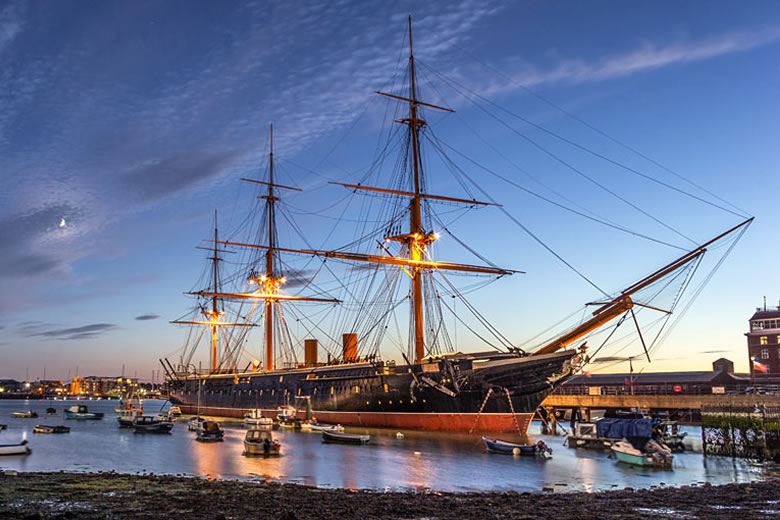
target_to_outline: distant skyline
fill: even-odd
[[[185,341],[185,331],[170,324],[191,304],[184,295],[200,274],[204,254],[193,248],[208,238],[215,207],[225,233],[240,225],[253,201],[238,177],[264,175],[270,122],[282,180],[307,190],[289,201],[318,242],[329,236],[329,248],[347,244],[353,236],[332,226],[340,214],[329,207],[346,194],[328,180],[357,181],[370,165],[389,105],[373,93],[388,86],[406,58],[406,17],[411,14],[425,99],[454,108],[454,115],[430,114],[431,127],[453,147],[447,152],[512,214],[601,287],[614,291],[675,257],[677,250],[578,220],[490,176],[480,164],[561,203],[682,248],[702,242],[750,215],[757,219],[649,363],[634,361],[635,370],[708,370],[720,356],[734,360],[737,372],[747,372],[746,321],[766,296],[768,308],[779,306],[780,282],[775,274],[778,255],[780,132],[780,69],[780,6],[775,2],[495,2],[344,2],[270,3],[81,1],[76,3],[0,1],[0,256],[0,378],[38,378],[63,379],[76,375],[134,375],[147,380],[159,369],[158,357],[173,356]],[[519,344],[600,295],[494,210],[484,209],[457,223],[483,255],[503,266],[528,272],[474,297],[482,313]],[[493,103],[540,126],[735,212],[730,213],[659,187],[569,146],[515,118],[512,130],[472,106],[459,92],[478,92],[482,105]],[[615,190],[668,228],[613,199],[519,137],[524,131],[560,157]],[[432,160],[429,171],[434,191],[463,197],[464,189],[440,173]],[[716,198],[610,140],[611,136],[712,193]],[[464,351],[478,348],[459,328]],[[591,370],[628,371],[627,362]]]

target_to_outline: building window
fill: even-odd
[[[761,352],[761,358],[767,360],[765,359],[769,359],[769,353],[768,349],[762,349]]]
[[[760,345],[767,345],[767,337],[765,336],[761,336],[760,339]]]

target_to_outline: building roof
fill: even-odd
[[[733,363],[732,361],[726,358],[720,358],[716,360],[712,363],[719,363],[724,362]]]
[[[611,385],[623,385],[629,376],[635,384],[712,384],[735,383],[743,382],[741,378],[720,370],[715,371],[669,372],[647,373],[633,373],[609,374],[577,375],[566,382],[567,385],[602,386]]]
[[[775,310],[765,310],[767,311],[758,310],[751,316],[750,320],[769,319],[776,318],[780,318],[780,309]]]

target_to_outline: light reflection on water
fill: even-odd
[[[117,401],[87,401],[90,411],[103,411],[107,416],[101,421],[62,420],[62,410],[71,403],[58,401],[54,404],[59,413],[52,418],[45,415],[49,401],[0,401],[0,423],[8,424],[8,430],[0,433],[0,443],[18,442],[25,433],[32,449],[31,456],[0,457],[0,468],[27,471],[114,471],[126,473],[144,472],[208,476],[212,478],[239,478],[302,483],[310,486],[385,489],[433,489],[447,491],[494,490],[538,491],[543,487],[552,487],[557,491],[595,491],[629,486],[636,488],[709,482],[713,484],[761,479],[767,467],[722,457],[704,457],[699,453],[676,454],[672,472],[635,468],[616,463],[606,453],[563,447],[564,437],[539,436],[554,450],[553,459],[547,461],[531,457],[515,457],[485,453],[480,435],[406,431],[404,440],[395,439],[395,430],[347,429],[372,435],[372,443],[366,446],[323,444],[319,433],[278,431],[273,434],[282,443],[282,456],[269,458],[242,456],[246,428],[239,423],[223,422],[225,441],[221,443],[198,443],[182,418],[169,435],[134,434],[131,430],[119,428],[114,411]],[[35,424],[67,424],[72,433],[59,435],[31,434]],[[10,412],[32,409],[39,413],[38,419],[13,419]],[[156,413],[162,403],[146,401],[146,413]],[[699,429],[688,428],[689,436],[697,441]],[[512,434],[501,434],[502,439],[513,440]]]

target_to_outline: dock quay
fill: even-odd
[[[687,424],[701,425],[701,412],[703,408],[743,408],[747,407],[758,408],[780,408],[780,395],[721,395],[717,394],[701,395],[564,395],[552,394],[543,401],[542,405],[548,412],[552,412],[559,421],[569,412],[579,413],[587,421],[592,411],[612,411],[637,409],[655,415],[666,415],[671,419]]]

